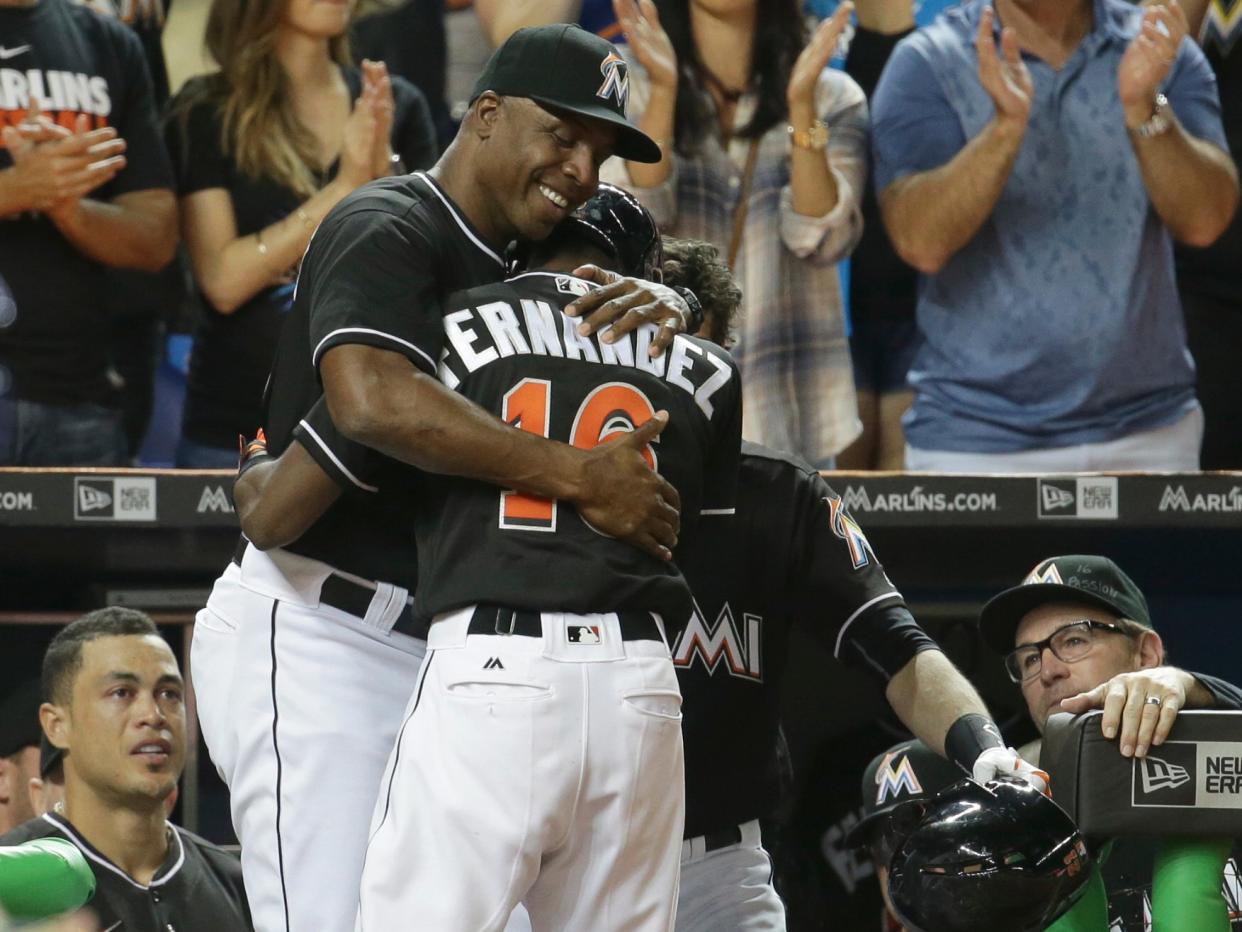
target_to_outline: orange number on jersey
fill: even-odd
[[[505,393],[502,404],[502,418],[507,424],[547,438],[549,429],[551,384],[546,380],[526,378]],[[556,522],[556,501],[511,491],[505,491],[501,493],[500,514],[500,527],[514,529],[554,531]]]
[[[590,449],[642,425],[655,414],[652,404],[642,392],[628,384],[616,382],[603,385],[591,392],[580,406],[572,425],[570,443],[581,449]],[[510,425],[547,438],[550,426],[551,383],[547,380],[526,378],[505,393],[502,404],[502,418]],[[557,501],[505,490],[500,499],[500,527],[505,529],[555,531]],[[642,453],[653,470],[658,466],[654,452],[649,444]]]
[[[654,415],[654,408],[645,395],[629,384],[616,382],[602,385],[590,393],[580,407],[572,429],[571,444],[582,449],[587,449],[616,438],[642,425]],[[649,444],[642,452],[652,470],[657,468],[654,452]]]

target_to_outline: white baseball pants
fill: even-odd
[[[363,872],[357,932],[424,930],[439,932],[499,932],[519,901],[527,907],[533,932],[670,932],[675,916],[684,808],[684,784],[679,687],[665,640],[622,640],[617,616],[542,613],[542,637],[468,633],[472,608],[437,617],[429,633],[427,658],[385,775]],[[575,642],[570,630],[593,631],[588,643]]]
[[[242,847],[242,868],[256,932],[346,932],[353,927],[368,827],[382,775],[425,651],[425,641],[391,631],[393,606],[404,602],[404,591],[378,591],[365,619],[318,603],[318,589],[332,569],[324,564],[281,551],[260,552],[251,545],[239,566],[231,564],[216,582],[207,606],[198,613],[191,648],[191,674],[201,727],[213,763],[230,790],[232,821]]]
[[[772,883],[772,862],[762,846],[759,822],[755,820],[740,825],[741,842],[707,853],[703,837],[684,840],[682,848],[680,892],[676,920],[676,932],[786,932],[785,908]]]

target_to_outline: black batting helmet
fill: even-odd
[[[510,256],[515,267],[525,267],[532,255],[547,255],[564,241],[584,239],[613,257],[621,274],[658,282],[662,281],[663,254],[660,235],[654,219],[644,206],[629,192],[612,184],[600,183],[595,195],[560,222],[547,239],[539,243],[518,243]]]
[[[625,274],[652,281],[660,281],[662,276],[662,251],[660,235],[656,224],[650,213],[630,192],[611,184],[601,183],[595,195],[566,218],[561,225],[570,227],[616,257]]]
[[[1025,932],[1043,929],[1070,908],[1086,888],[1092,864],[1085,843],[1067,813],[1027,783],[1000,779],[984,786],[965,778],[930,799],[906,803],[893,812],[893,822],[910,826],[890,862],[889,889],[892,905],[903,925],[912,932],[981,932],[986,929]]]

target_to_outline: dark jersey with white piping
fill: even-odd
[[[63,815],[49,813],[23,824],[0,837],[0,847],[20,844],[34,839],[53,837],[65,839],[79,848],[94,872],[97,890],[86,905],[95,915],[100,929],[121,932],[156,930],[163,932],[215,932],[253,929],[244,889],[239,859],[192,833],[168,823],[168,850],[164,861],[148,885],[139,883],[90,844]]]
[[[885,573],[862,530],[816,470],[795,457],[743,442],[734,513],[704,516],[698,534],[678,549],[677,558],[701,612],[674,641],[673,652],[683,696],[687,799],[685,834],[694,837],[771,814],[781,794],[777,758],[781,685],[793,624],[804,625],[842,662],[868,671],[885,682],[918,652],[936,646],[910,616],[903,599]]]
[[[473,228],[449,198],[425,172],[371,182],[342,201],[319,226],[303,259],[292,311],[284,326],[265,396],[265,427],[270,452],[278,456],[296,437],[346,492],[289,550],[365,578],[384,580],[413,591],[417,570],[412,519],[420,472],[350,442],[336,432],[323,405],[317,417],[307,417],[323,393],[317,366],[329,348],[346,343],[360,343],[398,352],[434,376],[436,367],[418,345],[426,320],[440,320],[448,294],[502,278],[504,265],[500,256]],[[369,464],[365,478],[357,465],[364,460]]]
[[[596,286],[566,274],[530,272],[501,283],[475,288],[453,297],[425,349],[437,354],[439,378],[448,386],[513,426],[582,448],[592,448],[641,425],[662,409],[670,412],[669,424],[646,452],[650,463],[678,489],[682,503],[682,536],[692,534],[700,514],[732,510],[736,480],[741,416],[740,378],[731,357],[717,345],[679,334],[665,353],[653,359],[647,353],[657,329],[648,323],[610,343],[577,334],[578,321],[563,314],[564,306]],[[692,608],[687,587],[676,567],[595,530],[566,502],[535,498],[457,477],[427,475],[417,522],[421,576],[414,612],[424,619],[471,603],[489,603],[518,609],[586,613],[638,610],[660,612],[671,625],[683,625]]]

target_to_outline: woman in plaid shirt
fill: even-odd
[[[860,431],[842,308],[842,289],[836,263],[849,254],[861,235],[860,203],[865,180],[867,108],[863,93],[847,74],[825,68],[849,19],[853,4],[845,3],[809,37],[798,0],[767,0],[735,0],[616,0],[615,5],[629,45],[631,110],[645,132],[660,143],[666,158],[653,166],[613,160],[601,172],[602,179],[622,184],[641,198],[666,233],[710,241],[729,256],[745,297],[735,353],[744,379],[744,433],[747,439],[796,453],[817,466],[826,466]]]

